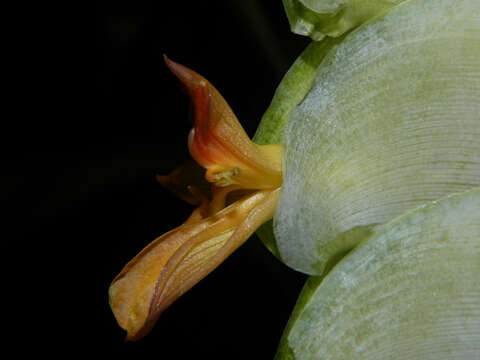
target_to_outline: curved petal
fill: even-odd
[[[121,272],[113,281],[109,289],[110,305],[120,326],[128,331],[127,340],[137,340],[148,333],[160,315],[170,304],[218,266],[254,232],[258,226],[272,217],[276,206],[279,189],[272,191],[259,191],[238,201],[212,216],[196,221],[190,221],[156,239],[127,264]]]
[[[195,72],[165,57],[165,61],[170,70],[175,74],[186,87],[194,106],[195,120],[195,125],[189,136],[189,149],[194,159],[201,165],[207,169],[206,179],[218,186],[240,185],[244,188],[259,189],[275,188],[281,185],[281,147],[272,145],[262,146],[254,144],[245,132],[231,109],[225,100],[210,82]]]

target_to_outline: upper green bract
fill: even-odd
[[[406,0],[283,0],[284,5],[291,28],[293,32],[302,35],[310,36],[315,41],[321,40],[326,36],[336,37],[341,35],[365,21],[378,14]]]
[[[309,67],[301,57],[287,75],[276,94],[287,100],[275,105],[275,98],[262,123],[255,140],[269,142],[264,129],[277,128],[274,140],[283,143],[283,180],[282,191],[274,220],[275,244],[270,236],[270,246],[289,267],[318,276],[330,262],[355,245],[379,224],[383,224],[406,211],[448,194],[458,192],[480,184],[480,38],[480,2],[476,0],[416,0],[402,3],[385,14],[371,20],[336,42],[327,42],[325,46],[306,50],[317,54],[318,68]],[[294,83],[296,71],[303,86]]]

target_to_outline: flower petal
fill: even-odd
[[[201,165],[207,169],[206,179],[218,186],[226,186],[237,184],[249,189],[260,189],[275,188],[281,185],[281,147],[273,145],[261,146],[254,144],[245,132],[231,109],[225,100],[210,82],[195,72],[165,57],[165,61],[170,70],[175,74],[186,87],[194,106],[194,113],[195,125],[189,136],[189,149],[194,159]]]
[[[137,340],[148,333],[162,312],[175,300],[213,270],[236,249],[264,222],[272,217],[276,206],[279,189],[272,191],[259,191],[238,201],[219,212],[202,220],[188,222],[156,239],[131,260],[113,281],[109,290],[110,304],[119,325],[127,331],[127,340]]]

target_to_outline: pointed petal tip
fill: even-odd
[[[157,182],[161,184],[162,186],[166,187],[170,180],[170,177],[167,175],[158,175],[157,173],[156,178]]]
[[[207,81],[200,75],[194,71],[174,61],[169,58],[164,54],[164,60],[166,65],[173,74],[186,86],[189,91],[194,91],[198,87],[207,87]]]
[[[163,58],[166,65],[173,73],[172,67],[175,67],[175,65],[179,65],[179,64],[170,59],[166,54],[163,54]]]

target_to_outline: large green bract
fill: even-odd
[[[288,266],[313,276],[307,281],[286,329],[276,356],[280,359],[480,359],[480,0],[283,0],[293,31],[322,41],[312,43],[293,65],[278,88],[271,105],[265,114],[254,140],[260,144],[278,143],[283,145],[283,184],[274,222],[266,223],[258,232],[266,246]]]
[[[379,224],[383,224],[406,211],[447,194],[459,192],[480,184],[480,2],[473,0],[416,0],[405,2],[356,29],[338,44],[334,44],[326,53],[316,70],[313,85],[300,104],[291,110],[283,132],[284,158],[284,177],[281,196],[274,221],[276,244],[280,258],[291,267],[309,274],[320,275],[328,263],[355,245]]]
[[[323,280],[311,277],[299,300],[277,355],[278,359],[455,359],[479,359],[480,353],[480,263],[480,188],[442,199],[403,215],[383,227],[367,241],[357,247],[336,266]]]

